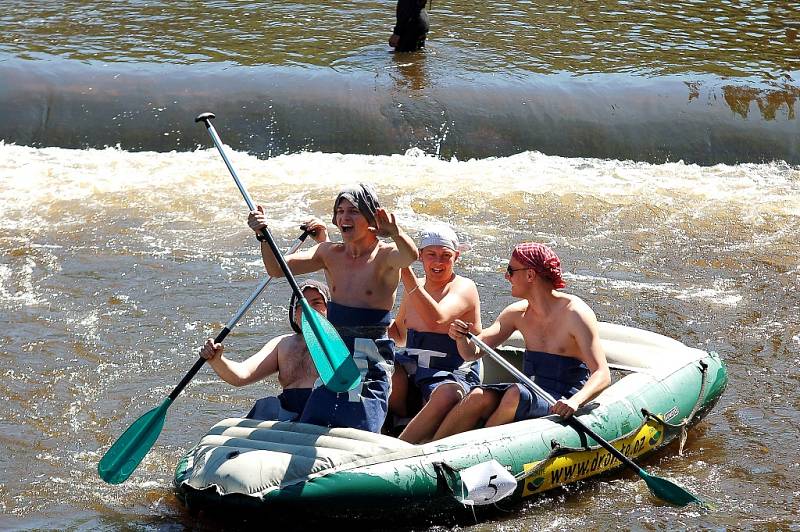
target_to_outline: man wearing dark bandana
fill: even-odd
[[[558,291],[566,286],[562,276],[560,260],[552,249],[539,243],[523,243],[514,247],[505,275],[511,286],[511,295],[521,299],[505,308],[494,323],[476,336],[493,348],[507,340],[514,331],[520,331],[525,341],[524,372],[558,401],[552,407],[521,384],[484,385],[474,388],[445,418],[434,437],[438,439],[474,428],[482,419],[488,427],[546,415],[550,413],[568,417],[610,384],[610,374],[605,355],[600,345],[595,314],[580,297]],[[465,360],[474,360],[482,355],[476,346],[468,341],[465,335],[471,324],[456,319],[450,326],[449,334],[457,343],[459,352]]]
[[[398,225],[394,215],[381,208],[374,190],[366,183],[344,188],[338,195],[333,206],[333,222],[341,232],[342,243],[322,242],[311,248],[285,256],[286,262],[295,276],[323,269],[331,291],[331,300],[328,305],[328,319],[337,329],[353,355],[362,373],[362,384],[349,392],[336,393],[317,382],[299,421],[332,427],[349,427],[379,432],[386,418],[394,359],[394,343],[387,334],[400,276],[400,270],[412,264],[418,258],[418,251],[412,240]],[[283,274],[270,248],[262,243],[261,248],[263,262],[270,275],[278,277]],[[268,223],[262,206],[249,215],[248,224],[257,234]],[[307,224],[308,231],[324,232],[325,228],[318,220]],[[393,242],[384,242],[379,237],[389,238]]]

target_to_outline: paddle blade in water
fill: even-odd
[[[345,392],[357,386],[361,377],[360,372],[351,354],[336,330],[331,324],[313,309],[309,305],[305,299],[301,299],[302,311],[302,332],[313,361],[316,367],[321,379],[327,388],[335,392]]]
[[[682,487],[671,481],[655,476],[649,474],[641,469],[639,473],[644,480],[653,494],[665,501],[677,506],[685,506],[691,503],[697,503],[704,507],[704,502],[700,499]]]
[[[98,474],[106,482],[112,484],[118,484],[123,482],[129,477],[149,451],[157,439],[163,427],[167,410],[173,400],[167,397],[160,406],[148,412],[135,421],[107,451],[98,464]]]

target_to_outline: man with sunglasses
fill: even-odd
[[[496,347],[509,338],[514,331],[520,331],[525,341],[524,372],[558,400],[552,407],[521,384],[515,383],[479,386],[473,389],[447,416],[435,434],[434,440],[475,428],[483,419],[486,426],[495,426],[554,413],[567,418],[610,384],[610,374],[605,355],[600,345],[595,314],[583,300],[576,296],[559,292],[567,285],[563,282],[560,260],[551,248],[539,243],[522,243],[514,248],[505,275],[511,286],[511,295],[522,300],[505,307],[494,323],[479,334],[478,338],[491,347]],[[480,350],[465,337],[471,324],[456,319],[450,326],[449,334],[457,343],[459,352],[465,360],[475,360],[481,356]]]

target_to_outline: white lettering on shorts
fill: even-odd
[[[443,358],[448,357],[446,353],[430,350],[412,348],[408,348],[407,351],[409,355],[417,356],[418,361],[417,366],[423,368],[430,368],[431,358]]]
[[[350,402],[360,402],[362,398],[362,389],[371,362],[375,365],[380,366],[390,377],[393,372],[393,365],[389,363],[382,357],[374,340],[363,338],[355,338],[353,358],[360,371],[361,377],[361,381],[358,386],[348,392]]]

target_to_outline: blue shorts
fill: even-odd
[[[391,385],[391,377],[394,370],[394,341],[388,338],[385,331],[390,321],[389,311],[349,307],[331,302],[328,306],[328,319],[339,331],[361,372],[362,380],[358,386],[348,392],[333,392],[317,381],[299,421],[329,427],[348,427],[379,433],[388,413],[388,401]],[[368,336],[382,335],[376,338]]]
[[[486,390],[492,390],[497,392],[502,396],[506,391],[512,387],[518,387],[520,398],[515,414],[514,421],[518,421],[540,417],[548,415],[550,406],[544,399],[533,393],[530,389],[523,385],[518,383],[509,383],[505,384],[498,384],[482,385],[477,387]],[[553,397],[560,397],[555,395]]]
[[[260,399],[256,401],[246,418],[250,419],[280,421],[293,421],[297,420],[304,409],[312,391],[312,388],[290,388],[284,390],[281,394]]]
[[[456,343],[448,335],[440,333],[424,332],[408,329],[407,334],[407,349],[397,352],[396,359],[396,364],[401,365],[409,376],[409,380],[420,390],[423,402],[427,402],[435,389],[439,386],[446,383],[453,383],[457,385],[466,393],[480,383],[481,361],[465,362],[458,352]]]

